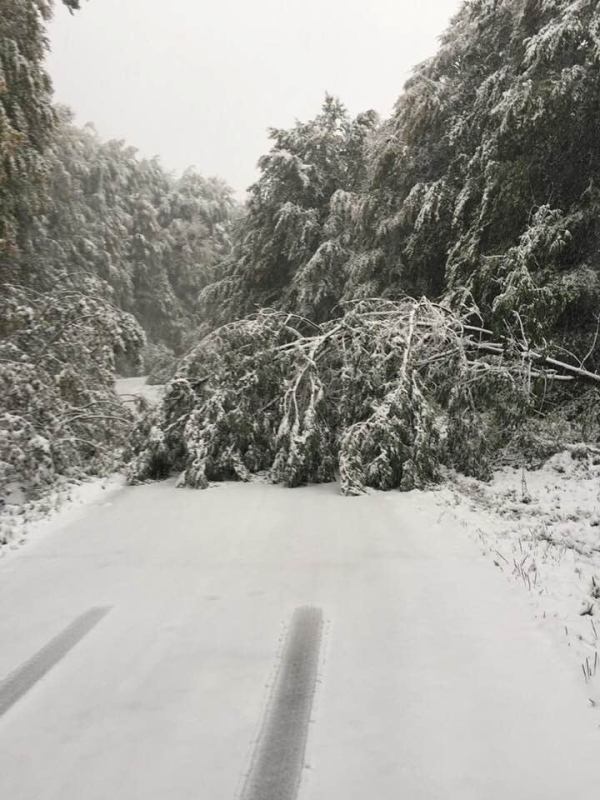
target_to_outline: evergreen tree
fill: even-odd
[[[44,153],[49,143],[55,120],[53,108],[51,82],[43,64],[48,45],[44,26],[52,16],[53,0],[0,0],[0,271],[4,279],[27,280],[32,278],[31,270],[19,257],[20,250],[27,242],[32,221],[41,211],[47,198],[45,187],[46,166]],[[71,11],[79,8],[80,0],[62,0]]]
[[[288,308],[319,319],[326,319],[340,298],[345,280],[343,266],[348,257],[348,237],[346,229],[356,197],[365,178],[365,145],[376,123],[375,112],[364,113],[351,121],[342,103],[328,95],[320,113],[307,123],[298,122],[290,129],[271,129],[270,134],[273,144],[270,152],[259,160],[260,177],[250,189],[246,215],[241,224],[233,257],[224,265],[218,282],[210,286],[203,295],[203,311],[208,318],[216,313],[216,321],[225,321],[265,306]]]
[[[57,118],[51,104],[51,84],[42,64],[47,46],[44,26],[51,14],[53,3],[37,0],[0,0],[0,475],[0,495],[15,488],[35,496],[64,476],[76,478],[112,467],[129,425],[128,415],[114,393],[115,358],[122,357],[135,362],[145,337],[133,318],[96,297],[98,284],[87,286],[85,293],[55,287],[52,266],[37,258],[33,245],[48,204],[48,152]],[[78,7],[76,0],[66,1],[71,10]]]
[[[600,5],[594,0],[471,0],[463,3],[433,58],[416,68],[388,121],[375,129],[372,115],[351,122],[338,102],[328,98],[319,117],[286,131],[272,130],[273,148],[260,162],[261,174],[253,188],[232,254],[219,268],[220,278],[202,293],[209,327],[229,322],[202,339],[180,364],[160,409],[142,424],[135,443],[134,479],[182,469],[185,484],[203,486],[211,479],[246,478],[256,470],[269,469],[272,479],[292,485],[331,478],[337,464],[344,492],[354,493],[368,486],[409,489],[438,478],[441,463],[485,478],[491,456],[510,440],[531,447],[531,418],[569,395],[562,389],[578,376],[596,387],[584,396],[597,408],[600,377],[584,367],[598,363],[596,344],[600,290],[598,113],[600,109]],[[586,356],[582,363],[563,354],[564,341]]]
[[[198,323],[197,300],[201,288],[210,280],[217,262],[230,251],[230,227],[237,212],[231,190],[218,179],[205,179],[191,169],[178,179],[164,171],[158,160],[139,159],[134,148],[119,141],[102,142],[90,124],[82,129],[74,125],[69,110],[61,107],[57,125],[45,156],[50,190],[53,200],[34,221],[26,253],[35,273],[44,276],[45,286],[60,284],[80,287],[94,279],[95,291],[135,315],[153,340],[180,350],[185,334]]]
[[[41,207],[43,193],[41,187],[45,169],[43,151],[49,139],[53,122],[50,79],[42,66],[47,44],[43,25],[52,12],[50,4],[41,0],[0,0],[0,265],[3,275],[13,278],[20,278],[16,260],[18,248],[27,232],[27,224]]]
[[[0,497],[17,488],[29,496],[37,496],[64,477],[75,478],[101,473],[116,466],[131,423],[130,415],[113,392],[116,361],[119,357],[135,364],[144,341],[143,332],[132,316],[87,293],[71,290],[48,292],[3,286],[3,311],[0,320]]]
[[[464,4],[443,38],[439,53],[416,69],[390,119],[378,134],[364,207],[359,257],[352,266],[351,292],[367,291],[387,295],[404,291],[438,296],[446,291],[473,294],[491,324],[525,329],[527,336],[539,341],[561,330],[572,334],[579,324],[591,323],[600,298],[598,253],[599,152],[596,145],[600,87],[596,31],[600,23],[598,4],[589,0],[526,0],[473,0]]]

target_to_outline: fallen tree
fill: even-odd
[[[479,325],[477,308],[467,305],[458,312],[426,299],[364,300],[347,303],[338,319],[318,325],[296,315],[267,310],[209,333],[181,362],[175,377],[167,386],[162,405],[141,420],[133,435],[130,479],[135,482],[180,472],[180,485],[205,488],[210,480],[247,479],[254,473],[268,470],[271,480],[290,486],[339,478],[344,494],[357,494],[367,487],[408,490],[438,481],[442,464],[483,479],[489,475],[492,455],[514,434],[525,417],[544,403],[555,380],[586,371],[530,351],[515,339],[493,340],[491,332]]]

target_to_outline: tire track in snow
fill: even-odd
[[[314,607],[301,607],[294,611],[291,621],[274,690],[269,703],[248,776],[243,787],[240,800],[296,800],[302,774],[310,717],[316,685],[323,624],[322,610]]]
[[[0,718],[42,678],[86,635],[91,631],[110,610],[110,607],[93,607],[78,617],[30,658],[0,682]]]

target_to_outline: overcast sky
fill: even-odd
[[[50,30],[52,53],[48,61],[58,100],[72,106],[80,123],[93,121],[103,138],[122,138],[148,156],[159,155],[166,168],[180,170],[193,163],[205,175],[221,175],[240,193],[254,180],[256,160],[268,147],[266,127],[287,127],[296,119],[308,119],[316,114],[326,91],[339,96],[353,114],[370,107],[387,116],[413,66],[435,52],[437,39],[461,4],[461,0],[88,0],[81,11],[72,17],[60,3]]]

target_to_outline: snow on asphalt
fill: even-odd
[[[466,529],[442,514],[428,493],[380,494],[344,499],[332,485],[289,490],[265,484],[223,485],[204,492],[178,489],[170,482],[122,489],[89,509],[91,513],[33,541],[0,566],[0,679],[18,668],[89,609],[110,607],[112,611],[0,718],[0,797],[15,800],[129,800],[136,798],[238,800],[253,758],[278,673],[278,661],[294,610],[308,605],[323,610],[324,622],[319,679],[313,705],[299,800],[394,800],[404,797],[414,800],[588,800],[600,784],[600,730],[566,651],[532,615],[527,603],[489,559],[484,559]]]

